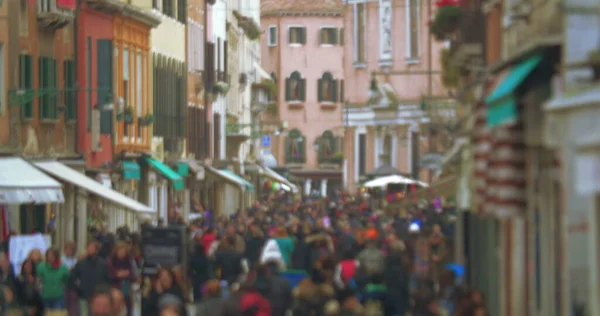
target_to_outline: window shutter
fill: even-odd
[[[293,28],[289,27],[291,28],[288,28],[288,44],[291,44],[292,42],[292,32]]]
[[[28,55],[20,55],[20,73],[21,89],[24,89],[27,94],[30,94],[33,84],[33,73],[32,64],[33,60],[32,56]],[[30,101],[24,104],[21,104],[23,118],[33,118],[33,101]]]
[[[57,109],[58,105],[58,90],[57,92],[58,84],[58,73],[57,60],[53,59],[50,59],[51,67],[51,112],[50,114],[52,119],[57,119],[58,117]]]
[[[290,101],[291,99],[291,93],[290,88],[291,90],[290,83],[290,78],[286,78],[285,81],[285,99],[286,101]]]
[[[338,81],[336,80],[331,80],[332,86],[332,100],[333,102],[337,102],[338,100]]]
[[[47,95],[45,94],[45,90],[47,83],[45,76],[46,72],[46,68],[47,66],[45,57],[39,57],[38,68],[38,77],[39,83],[38,85],[40,90],[39,105],[39,115],[42,119],[46,118],[47,112],[47,104],[46,106]]]
[[[178,12],[177,11],[178,17],[178,21],[184,24],[186,24],[187,18],[187,0],[177,0]]]
[[[344,44],[344,28],[340,28],[339,31],[339,45],[343,46]]]
[[[224,75],[223,76],[223,81],[229,84],[230,84],[229,80],[228,79],[228,41],[224,41],[223,44],[224,45],[223,52],[223,65],[224,63],[223,71]]]
[[[340,85],[339,90],[340,88],[339,92],[340,90],[339,96],[339,100],[340,102],[344,102],[344,80],[340,80]]]
[[[319,44],[324,44],[325,40],[324,38],[325,36],[325,29],[320,29],[319,34]]]
[[[318,79],[317,83],[318,91],[318,102],[322,102],[323,98],[322,83],[322,79]]]
[[[337,29],[331,29],[332,37],[332,44],[336,45],[338,42],[338,34]]]
[[[301,79],[299,80],[300,88],[300,101],[306,101],[306,89],[305,84],[306,86],[306,81],[305,79]]]
[[[112,71],[113,67],[112,54],[112,44],[111,40],[100,39],[102,40],[97,40],[97,89],[98,87],[96,103],[103,104],[110,94],[112,85]],[[113,115],[112,111],[102,111],[100,114],[100,133],[109,135],[112,133]]]
[[[302,44],[306,44],[306,29],[307,28],[303,27],[301,28],[300,29],[300,43]]]

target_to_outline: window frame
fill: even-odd
[[[286,84],[286,90],[288,90],[286,94],[286,95],[290,95],[289,96],[286,101],[291,104],[300,104],[304,102],[305,102],[306,96],[305,98],[306,93],[305,88],[305,79],[299,71],[294,71],[285,79],[287,79],[289,84]],[[297,80],[298,84],[299,93],[298,98],[294,98],[292,95],[292,91],[291,86],[292,80]],[[298,78],[293,77],[296,73],[298,76]]]
[[[267,46],[269,47],[273,47],[277,46],[278,42],[278,30],[276,25],[272,24],[268,26],[267,31]],[[271,30],[274,30],[275,33],[274,38],[271,32]]]
[[[307,28],[305,25],[295,24],[293,25],[289,25],[287,26],[288,32],[288,46],[293,47],[301,47],[305,45],[306,45],[307,40],[306,36],[307,32]],[[291,40],[291,33],[292,29],[303,29],[304,31],[304,39],[297,43],[296,42],[292,43]]]
[[[319,45],[322,47],[334,47],[338,45],[339,45],[339,28],[335,26],[331,25],[324,25],[326,26],[321,26],[319,29]],[[333,43],[324,43],[323,40],[323,32],[326,30],[333,32],[335,39]]]
[[[338,102],[338,90],[337,86],[338,82],[335,78],[331,72],[324,72],[317,82],[318,99],[319,103],[324,104],[334,104]],[[330,98],[325,98],[325,89],[324,85],[325,81],[329,82]]]
[[[306,136],[299,129],[295,128],[290,130],[286,138],[285,145],[285,152],[286,164],[295,164],[293,163],[301,164],[306,163],[307,154],[306,152],[307,147]],[[301,139],[301,148],[299,148],[299,153],[298,157],[293,157],[291,150],[292,143],[296,137]]]
[[[366,68],[367,56],[366,42],[367,24],[367,1],[358,1],[353,4],[353,55],[353,64],[355,68]],[[363,19],[362,23],[364,26],[362,40],[363,38],[362,53],[362,57],[359,53],[360,49],[359,40],[359,26],[358,22],[359,12],[359,5],[363,6],[364,10]]]
[[[420,20],[421,14],[420,6],[422,5],[420,0],[406,0],[405,5],[406,5],[405,16],[406,26],[405,24],[406,43],[407,43],[405,51],[405,62],[408,64],[416,64],[420,62],[421,54],[420,40],[421,32]],[[413,45],[412,41],[413,41],[411,29],[412,20],[411,15],[412,7],[410,2],[415,1],[417,2],[416,22],[417,28],[416,52],[417,56],[412,56]]]

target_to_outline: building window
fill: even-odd
[[[164,15],[174,18],[175,17],[174,15],[173,0],[162,0],[162,11]]]
[[[286,101],[293,102],[298,102],[305,101],[305,79],[302,78],[299,72],[296,71],[291,74],[289,78],[286,79]]]
[[[122,97],[125,103],[125,107],[131,107],[131,101],[129,98],[130,95],[129,90],[130,87],[129,82],[129,52],[128,48],[123,48],[123,57],[122,61],[123,65],[123,79],[122,86],[123,92]],[[129,125],[126,118],[124,121],[124,129],[123,140],[126,141],[128,140],[129,132]]]
[[[40,91],[39,95],[40,105],[40,119],[50,119],[52,120],[57,119],[57,61],[50,57],[39,57],[39,81]]]
[[[28,55],[20,55],[20,89],[28,96],[33,94],[33,61],[32,56]],[[29,101],[21,105],[21,114],[23,119],[33,119],[33,101],[28,97]]]
[[[306,139],[298,129],[292,129],[288,134],[286,138],[286,163],[305,163],[306,159]]]
[[[337,80],[334,79],[331,73],[327,72],[323,74],[321,79],[319,79],[317,83],[318,87],[318,102],[337,102],[337,95],[338,89],[337,84]]]
[[[407,48],[406,55],[407,59],[411,60],[415,60],[419,58],[420,50],[419,46],[420,22],[420,0],[406,0],[407,2],[408,10],[406,10],[407,14],[407,44]]]
[[[359,137],[358,148],[358,173],[359,177],[364,175],[366,174],[367,152],[367,141],[366,134],[362,133],[360,133],[358,139]]]
[[[338,140],[333,134],[330,130],[326,130],[321,135],[318,140],[318,159],[319,163],[334,163],[337,155],[340,151],[338,147]]]
[[[268,46],[276,46],[277,44],[277,27],[273,25],[270,25],[268,29]]]
[[[336,45],[338,41],[338,30],[337,28],[329,27],[324,27],[320,29],[319,40],[320,38],[320,44],[323,45]]]
[[[339,100],[340,102],[344,102],[344,80],[340,80],[339,89]]]
[[[138,121],[137,130],[138,143],[142,143],[142,137],[143,133],[142,128],[143,126],[139,124],[139,120],[144,116],[143,105],[144,107],[143,101],[142,90],[143,82],[142,73],[143,69],[142,62],[142,53],[138,51],[136,59],[136,79],[135,77],[136,85],[136,99],[137,117]]]
[[[188,23],[188,72],[202,71],[204,68],[204,33],[203,26],[192,23]]]
[[[306,43],[306,28],[304,27],[290,27],[289,30],[289,39],[288,43],[290,44],[303,45]]]
[[[365,3],[358,3],[354,5],[354,62],[356,63],[363,64],[366,60],[366,45],[365,41],[366,37],[366,20]]]
[[[76,117],[75,97],[76,91],[75,83],[74,62],[73,60],[65,60],[64,63],[63,73],[64,83],[65,90],[64,95],[65,100],[64,100],[66,108],[65,111],[65,120],[74,120]]]

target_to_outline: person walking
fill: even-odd
[[[111,287],[118,289],[122,292],[124,297],[128,316],[132,316],[132,302],[131,287],[136,279],[135,269],[133,261],[129,251],[129,246],[124,242],[121,241],[116,244],[112,253],[107,261],[109,272]]]
[[[108,285],[110,280],[108,266],[105,260],[101,259],[98,255],[100,246],[97,242],[93,241],[88,244],[85,257],[78,261],[72,270],[70,275],[68,284],[77,291],[79,300],[79,316],[85,316],[89,315],[89,308],[88,302],[97,286],[102,285]]]
[[[41,297],[44,304],[44,308],[48,310],[60,310],[65,309],[65,287],[67,283],[69,275],[69,271],[67,267],[61,263],[60,254],[57,248],[49,248],[46,253],[46,261],[41,263],[36,267],[37,275],[41,288]]]

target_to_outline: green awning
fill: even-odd
[[[177,172],[180,176],[184,177],[188,175],[189,173],[189,166],[187,162],[186,162],[181,161],[177,163]]]
[[[514,92],[540,63],[543,59],[542,54],[538,54],[524,61],[512,68],[506,77],[499,83],[491,94],[486,97],[485,101],[487,105],[487,126],[492,127],[516,121],[518,115],[517,106],[517,101]]]
[[[254,192],[254,188],[253,184],[249,182],[240,176],[231,171],[227,169],[223,169],[218,171],[223,174],[225,177],[229,178],[233,181],[238,183],[244,185],[249,192]]]
[[[122,161],[122,165],[123,175],[124,179],[129,180],[140,180],[141,178],[141,169],[138,163],[137,162],[129,161]]]
[[[173,188],[178,191],[184,189],[184,182],[182,177],[168,166],[160,161],[150,157],[145,157],[145,161],[165,177],[172,182]]]

